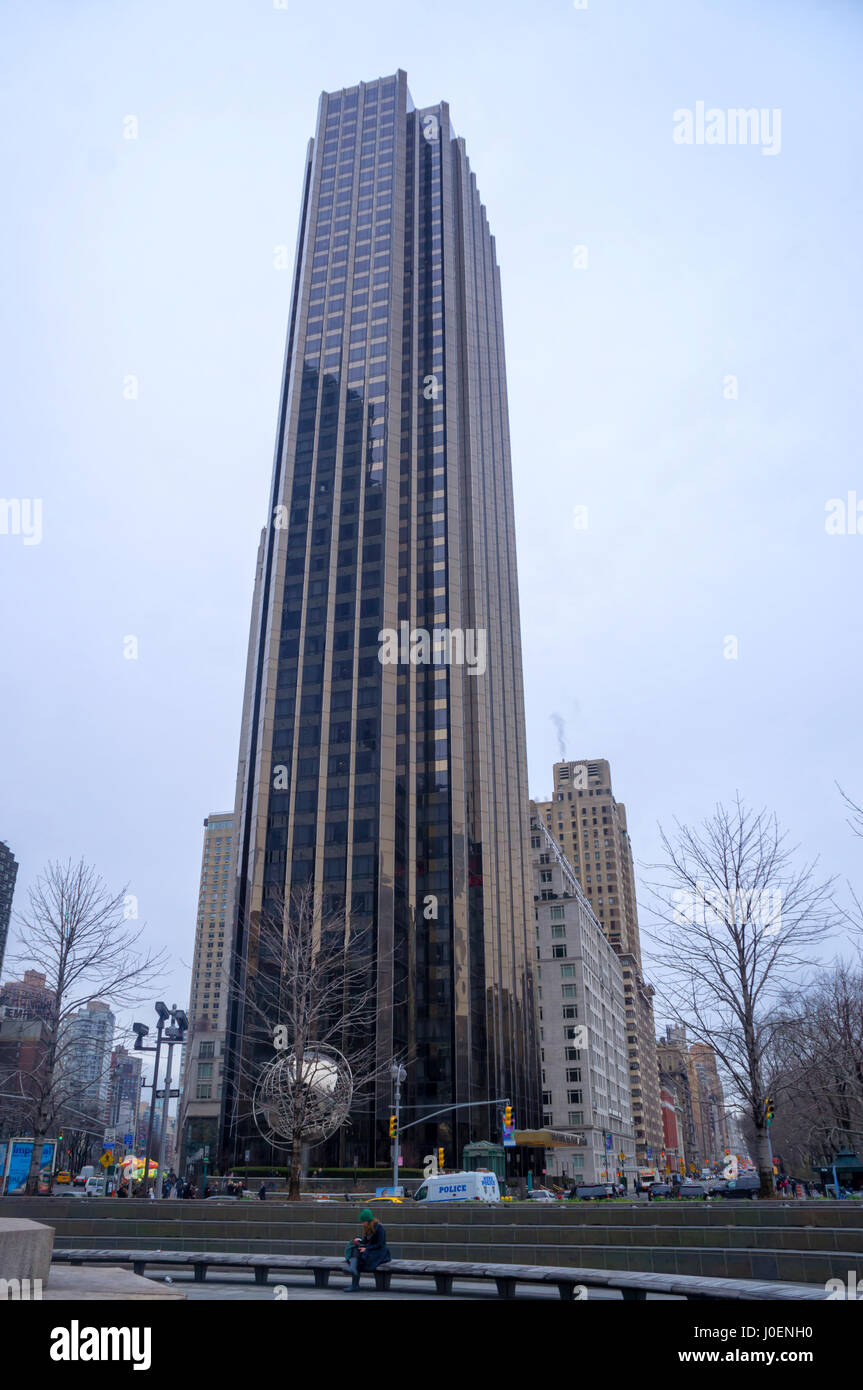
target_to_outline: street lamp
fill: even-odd
[[[395,1195],[398,1187],[399,1147],[400,1092],[401,1083],[406,1080],[407,1072],[403,1065],[394,1061],[390,1069],[394,1087],[395,1130],[393,1148],[393,1186]]]
[[[150,1158],[152,1145],[158,1082],[158,1073],[163,1036],[168,1039],[172,1030],[165,1030],[165,1024],[171,1018],[177,1026],[182,1019],[182,1027],[179,1035],[181,1039],[188,1027],[188,1019],[185,1011],[175,1008],[171,1009],[162,1001],[156,1001],[155,1006],[158,1021],[155,1046],[149,1046],[143,1042],[143,1038],[149,1035],[148,1025],[141,1023],[133,1023],[132,1028],[136,1036],[134,1051],[150,1051],[155,1053],[151,1101],[144,1160],[143,1196],[147,1196],[150,1184]],[[162,1120],[162,1146],[164,1145],[165,1123],[168,1097],[166,1094]],[[169,1075],[165,1090],[169,1090],[171,1057],[169,1049],[168,1068]],[[160,1168],[156,1171],[161,1172],[162,1147],[160,1147]],[[171,1039],[171,1050],[175,1040]]]
[[[134,1046],[134,1051],[150,1051],[155,1053],[151,1101],[144,1158],[143,1196],[148,1194],[150,1178],[150,1156],[154,1123],[156,1092],[158,1081],[158,1071],[164,1022],[162,1011],[166,1006],[157,1003],[156,1008],[158,1021],[155,1047],[144,1044],[143,1038],[149,1035],[149,1027],[141,1022],[133,1024],[136,1040]]]
[[[172,1026],[165,1029],[164,1037],[168,1044],[168,1056],[164,1089],[164,1098],[159,1149],[158,1174],[163,1173],[167,1130],[168,1107],[171,1096],[171,1075],[173,1051],[175,1045],[183,1042],[188,1028],[188,1016],[174,1004],[170,1012]]]

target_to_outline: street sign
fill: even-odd
[[[128,1148],[132,1146],[134,1142],[134,1137],[133,1133],[129,1132],[124,1134],[123,1139],[124,1146]]]
[[[171,1089],[169,1093],[169,1098],[175,1098],[179,1097],[180,1093],[179,1089]],[[156,1098],[165,1098],[165,1091],[164,1088],[156,1091]]]
[[[625,1152],[620,1152],[617,1157],[622,1164],[625,1160],[626,1156]]]
[[[111,1151],[107,1151],[101,1155],[99,1162],[105,1168],[112,1166],[114,1161],[113,1154]]]

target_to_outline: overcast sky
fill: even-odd
[[[275,269],[276,248],[295,245],[303,162],[320,92],[405,69],[417,105],[448,99],[496,233],[504,297],[532,795],[548,795],[562,718],[567,757],[609,758],[616,796],[626,803],[637,861],[658,857],[657,823],[699,819],[736,792],[773,809],[808,854],[863,888],[863,846],[848,830],[835,780],[862,797],[860,664],[863,534],[827,533],[827,503],[863,490],[860,446],[861,8],[851,0],[625,0],[439,1],[433,5],[255,0],[148,0],[148,4],[7,0],[2,18],[0,124],[7,212],[0,234],[2,497],[42,500],[42,541],[0,533],[0,831],[20,861],[16,906],[47,859],[84,856],[116,887],[128,882],[149,939],[172,954],[161,996],[187,1004],[204,815],[232,808],[254,559],[267,505],[291,271]],[[764,110],[756,145],[675,142],[696,103],[722,110]],[[138,659],[123,658],[128,636],[138,639]]]

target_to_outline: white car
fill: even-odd
[[[528,1195],[530,1200],[546,1202],[554,1202],[558,1200],[555,1194],[548,1189],[538,1188],[531,1191]]]

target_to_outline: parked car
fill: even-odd
[[[733,1199],[754,1199],[758,1197],[760,1190],[760,1178],[756,1175],[746,1175],[731,1180],[716,1194],[724,1198]]]
[[[652,1199],[673,1197],[675,1194],[672,1184],[665,1182],[653,1182],[648,1189],[648,1194]]]
[[[528,1196],[530,1200],[546,1202],[552,1202],[558,1200],[557,1195],[549,1190],[544,1188],[537,1188],[529,1192]]]
[[[710,1194],[710,1186],[705,1182],[684,1182],[677,1185],[675,1195],[682,1199],[701,1199],[706,1200]]]
[[[604,1200],[613,1196],[613,1185],[605,1184],[586,1184],[578,1185],[569,1193],[570,1199],[583,1200]]]

